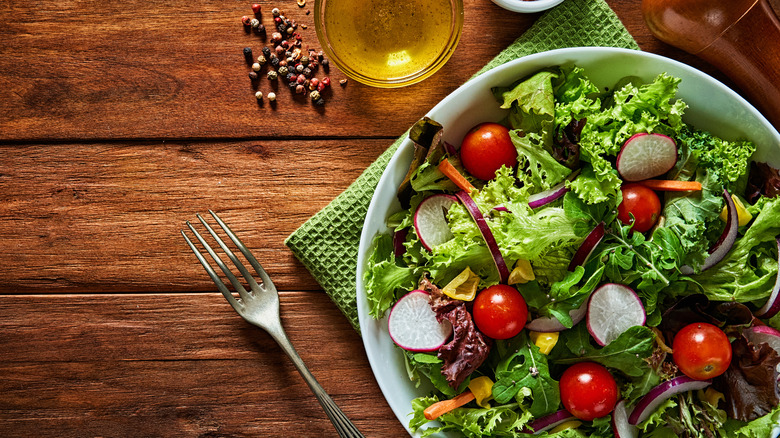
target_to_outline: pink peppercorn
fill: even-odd
[[[331,83],[331,81],[329,77],[323,77],[321,81],[322,85],[323,83],[325,87],[329,87]]]
[[[259,4],[252,4],[251,8],[254,13],[257,14],[261,12],[261,5]]]
[[[306,77],[302,74],[299,74],[296,79],[296,81],[298,84],[302,84],[306,81]]]
[[[247,16],[243,16],[241,19],[242,24],[245,26],[250,26],[251,24],[251,17]]]

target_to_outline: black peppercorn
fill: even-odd
[[[312,70],[308,68],[304,68],[302,72],[303,75],[308,78],[312,76]]]
[[[244,47],[243,52],[246,62],[251,65],[254,61],[252,50],[250,47]]]
[[[276,29],[281,33],[286,33],[287,27],[285,24],[286,23],[279,23],[278,25],[277,23]]]
[[[275,57],[271,59],[270,64],[275,68],[279,66],[280,61],[278,57]]]
[[[320,106],[324,106],[325,104],[325,100],[322,98],[318,98],[314,103],[315,105]]]
[[[328,59],[323,59],[320,63],[325,71],[328,71],[329,69],[329,63]]]
[[[254,71],[250,71],[248,75],[251,81],[252,79],[253,81],[258,79],[258,73]]]
[[[293,73],[288,73],[286,76],[287,81],[295,84],[297,76]]]
[[[271,49],[268,47],[263,47],[262,50],[263,55],[267,58],[269,57],[271,53]]]
[[[291,92],[295,92],[296,89],[298,85],[295,81],[290,81],[288,85],[291,91]]]
[[[255,33],[261,36],[265,36],[266,34],[266,29],[264,25],[263,24],[259,24],[258,27],[254,28]]]

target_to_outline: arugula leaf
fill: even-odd
[[[648,328],[643,326],[631,327],[616,339],[604,347],[596,347],[591,344],[591,338],[584,324],[580,323],[572,329],[562,332],[559,342],[563,342],[569,350],[559,349],[553,349],[553,362],[557,364],[571,364],[584,361],[591,361],[599,363],[609,368],[618,370],[630,377],[637,377],[650,372],[649,364],[646,360],[653,352],[654,333]]]
[[[600,283],[605,266],[603,265],[592,273],[581,287],[576,287],[585,275],[585,268],[581,266],[577,266],[574,272],[568,272],[566,276],[560,281],[552,285],[549,295],[543,304],[537,308],[537,313],[542,316],[549,316],[554,317],[566,327],[571,329],[573,322],[569,312],[580,307],[587,299]]]
[[[554,412],[560,404],[560,394],[557,382],[550,375],[546,355],[542,354],[537,346],[531,343],[526,333],[522,333],[508,341],[502,349],[510,353],[496,366],[496,382],[493,387],[493,398],[498,403],[506,403],[515,398],[522,388],[530,388],[533,400],[529,412],[536,417]]]

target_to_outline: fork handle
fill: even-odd
[[[314,394],[337,431],[342,438],[364,438],[357,428],[348,418],[321,386],[309,370],[289,340],[281,325],[272,330],[266,330],[274,339],[291,360]]]

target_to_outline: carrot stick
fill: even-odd
[[[698,191],[702,190],[702,186],[700,182],[696,181],[659,180],[653,179],[649,179],[638,182],[642,185],[653,190],[664,191]]]
[[[471,183],[446,159],[443,159],[437,167],[442,173],[446,176],[457,186],[461,189],[470,194],[475,189]]]
[[[469,390],[468,390],[458,395],[451,399],[439,401],[433,404],[424,410],[424,415],[426,419],[433,420],[444,414],[445,414],[475,399],[474,394]]]

